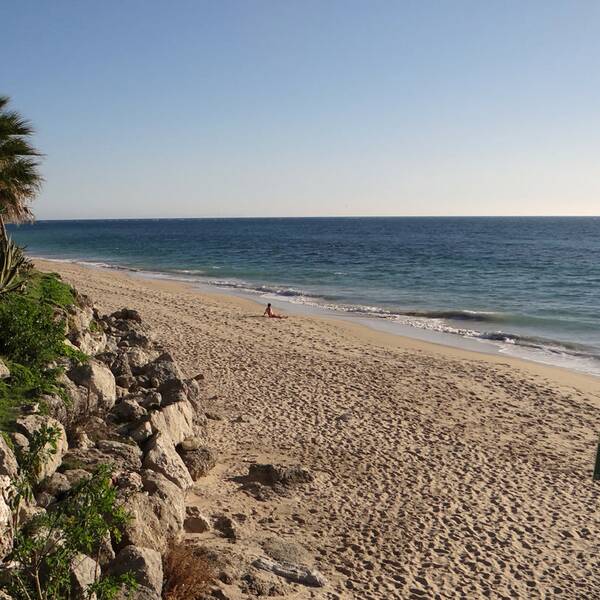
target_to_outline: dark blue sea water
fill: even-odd
[[[490,341],[506,353],[530,352],[534,359],[600,374],[600,218],[308,218],[304,219],[235,219],[44,221],[11,229],[16,239],[37,256],[91,262],[152,272],[279,297],[298,304],[323,306],[350,314],[376,317],[422,329],[444,332],[467,338]]]

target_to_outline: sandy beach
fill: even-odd
[[[247,558],[269,539],[292,541],[329,580],[325,591],[297,590],[292,598],[600,598],[600,484],[591,481],[600,421],[600,379],[504,357],[479,354],[415,341],[344,322],[294,315],[284,320],[261,318],[263,306],[237,297],[201,293],[182,283],[141,279],[122,272],[88,268],[76,264],[36,261],[38,268],[59,273],[107,313],[123,307],[136,308],[191,377],[203,373],[210,411],[221,418],[209,420],[208,442],[220,451],[219,466],[189,494],[188,504],[233,515],[240,524],[240,538],[234,545],[210,533],[200,535],[205,544]],[[236,479],[256,460],[304,466],[315,474],[315,481],[287,497],[261,502],[242,491]]]

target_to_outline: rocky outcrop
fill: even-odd
[[[35,501],[21,505],[21,522],[27,521],[37,514],[54,510],[53,505],[68,496],[69,491],[102,464],[112,465],[114,485],[120,502],[131,517],[124,529],[122,539],[114,550],[110,538],[103,544],[98,555],[101,572],[115,574],[132,572],[139,585],[135,598],[139,600],[160,600],[163,580],[161,555],[182,539],[185,526],[199,532],[211,528],[209,519],[199,513],[186,515],[184,492],[215,465],[217,455],[202,444],[201,432],[205,424],[202,390],[197,380],[185,380],[173,357],[159,348],[136,310],[124,309],[100,318],[88,299],[83,298],[80,306],[69,310],[67,338],[72,345],[90,356],[88,361],[70,366],[59,380],[70,401],[66,404],[59,394],[42,396],[38,402],[52,415],[23,414],[17,419],[15,431],[10,434],[12,444],[25,453],[35,433],[43,427],[56,427],[59,433],[56,450],[41,469],[35,491]],[[15,457],[9,445],[0,436],[0,560],[10,552],[12,545],[11,515],[8,504],[11,482],[19,475]],[[80,554],[73,562],[71,572],[72,598],[83,598],[98,569],[95,559]],[[5,365],[0,360],[0,378],[5,377]]]

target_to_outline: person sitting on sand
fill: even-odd
[[[271,303],[268,303],[266,308],[263,314],[263,317],[266,316],[270,318],[276,318],[280,319],[287,318],[287,317],[274,313],[271,307]]]

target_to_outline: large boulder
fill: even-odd
[[[150,422],[154,430],[169,435],[174,445],[181,443],[184,439],[194,436],[194,413],[192,405],[186,401],[182,401],[166,406],[152,413],[150,418]]]
[[[128,545],[123,548],[108,567],[108,573],[113,576],[118,576],[130,573],[138,584],[138,590],[143,589],[145,593],[144,598],[149,598],[148,591],[159,600],[161,597],[163,581],[163,571],[161,555],[156,551],[150,548]],[[138,597],[138,593],[133,597]]]
[[[184,491],[193,485],[192,477],[182,459],[177,452],[170,437],[157,432],[147,443],[143,464],[144,468],[153,470],[162,474],[168,479]]]
[[[16,479],[18,472],[18,465],[14,453],[8,445],[0,431],[0,476],[4,475],[11,479]]]
[[[171,355],[167,353],[163,353],[154,360],[146,365],[139,372],[150,380],[155,380],[158,384],[160,386],[173,379],[182,379],[182,375],[177,365]]]
[[[116,399],[116,384],[114,376],[108,367],[104,364],[98,361],[92,359],[86,363],[77,366],[71,369],[67,374],[69,378],[79,386],[83,387],[88,391],[89,397],[95,400],[88,403],[88,409],[92,412],[96,411],[105,412],[109,410],[114,406]]]
[[[66,433],[62,424],[54,418],[40,415],[29,415],[18,418],[15,424],[17,431],[26,437],[30,443],[35,433],[40,431],[43,427],[52,428],[57,431],[56,447],[52,448],[51,444],[46,444],[45,449],[47,457],[38,475],[38,482],[52,475],[59,467],[68,449],[68,445]]]
[[[125,509],[131,514],[131,520],[125,525],[123,535],[125,543],[150,548],[162,554],[166,552],[171,544],[179,541],[183,534],[183,525],[185,517],[185,508],[184,495],[179,487],[174,484],[161,474],[154,471],[147,470],[142,472],[143,491],[127,493],[123,496]]]
[[[13,539],[12,518],[12,514],[8,504],[8,500],[11,489],[11,479],[5,475],[0,475],[0,562],[12,549]]]
[[[214,468],[217,462],[217,455],[215,451],[205,446],[190,447],[190,445],[186,445],[187,439],[178,448],[179,453],[193,480],[196,481],[200,478],[207,475],[210,470]]]

